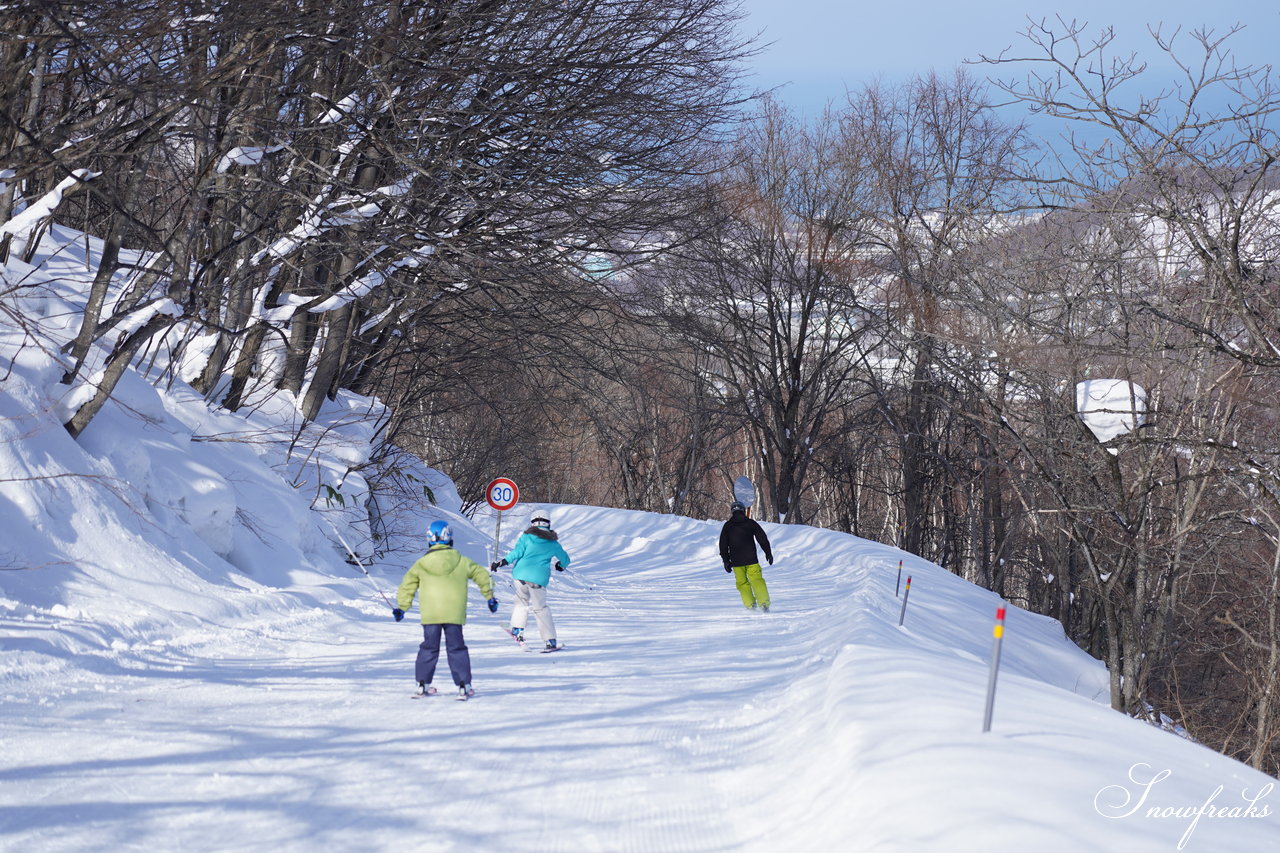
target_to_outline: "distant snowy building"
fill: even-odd
[[[1079,382],[1076,386],[1076,405],[1077,413],[1099,441],[1105,443],[1121,435],[1131,432],[1145,422],[1146,406],[1146,392],[1142,387],[1123,379],[1093,379]]]

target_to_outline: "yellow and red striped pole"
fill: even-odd
[[[901,611],[898,625],[901,627],[904,621],[907,604],[911,587],[912,577],[908,576],[903,597]]]
[[[996,686],[1006,614],[1006,607],[1002,602],[996,611],[996,621],[993,631],[993,643],[983,726],[983,733],[990,731],[993,712]]]

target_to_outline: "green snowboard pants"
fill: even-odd
[[[746,566],[734,567],[733,571],[737,588],[742,598],[744,606],[750,609],[757,607],[767,607],[770,603],[769,593],[762,572],[762,568],[758,563]]]

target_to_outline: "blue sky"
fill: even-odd
[[[1237,22],[1247,27],[1230,40],[1237,58],[1241,63],[1268,64],[1280,59],[1280,5],[1271,0],[1075,0],[1069,3],[1038,0],[945,0],[873,0],[867,3],[845,0],[742,0],[747,32],[762,30],[761,43],[773,42],[754,62],[752,84],[761,89],[787,84],[779,93],[783,102],[811,116],[830,100],[842,101],[847,87],[855,90],[879,77],[891,82],[933,69],[943,73],[980,54],[998,54],[1003,48],[1027,46],[1019,37],[1028,16],[1052,18],[1056,15],[1088,22],[1091,33],[1107,25],[1115,27],[1119,42],[1160,67],[1162,59],[1146,30],[1147,24],[1164,23],[1167,31],[1180,24],[1185,32],[1207,26],[1224,35]],[[986,77],[992,69],[977,65],[973,73]]]

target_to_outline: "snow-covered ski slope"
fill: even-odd
[[[575,562],[551,582],[550,598],[565,653],[526,655],[501,632],[512,603],[509,575],[500,575],[496,617],[473,591],[467,632],[478,694],[470,703],[452,702],[444,660],[436,676],[442,695],[411,702],[417,611],[397,625],[369,578],[306,573],[306,589],[249,591],[255,606],[227,606],[220,617],[135,632],[114,612],[67,612],[8,601],[0,627],[5,659],[0,707],[0,849],[8,851],[162,850],[183,851],[449,850],[550,851],[1211,851],[1280,850],[1280,800],[1269,778],[1201,747],[1108,710],[1103,667],[1069,644],[1054,621],[1010,609],[993,731],[980,733],[996,597],[908,554],[841,534],[803,527],[766,525],[779,561],[766,573],[775,604],[769,615],[744,611],[714,549],[720,522],[608,509],[552,506],[552,518]],[[475,530],[458,523],[462,549],[482,561],[492,519],[481,517]],[[899,558],[914,581],[904,627],[894,589]],[[402,565],[373,567],[375,584],[390,595]],[[525,518],[520,507],[503,524],[508,546]],[[1204,803],[1236,812],[1195,819]]]

